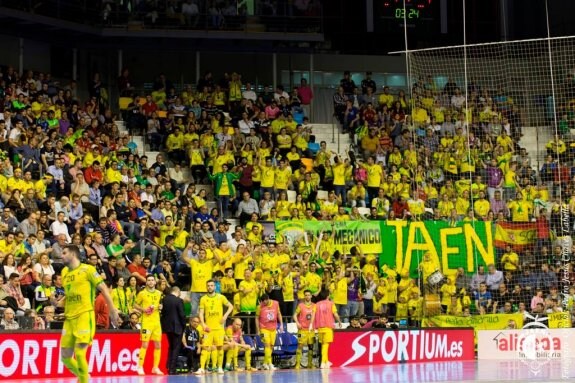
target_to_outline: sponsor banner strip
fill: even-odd
[[[0,333],[0,378],[18,379],[37,378],[48,378],[73,377],[60,361],[60,333],[52,332],[35,333],[31,332],[24,333],[10,332],[8,333]],[[138,364],[139,351],[141,343],[139,332],[98,332],[88,352],[89,370],[92,376],[123,376],[136,375]],[[159,368],[163,369],[166,364],[168,344],[165,335],[162,341],[163,352]],[[149,350],[144,368],[147,373],[151,371],[153,353]],[[153,348],[152,341],[149,348]]]
[[[473,329],[432,329],[410,330],[349,331],[335,331],[334,336],[334,342],[330,348],[329,359],[335,367],[350,367],[364,365],[377,365],[424,362],[473,360],[475,356],[474,349],[474,336]]]

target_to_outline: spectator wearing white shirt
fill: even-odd
[[[242,196],[242,201],[239,202],[237,212],[237,216],[240,220],[240,225],[243,226],[251,219],[252,214],[259,214],[260,210],[258,204],[256,200],[252,198],[248,192],[244,192]]]
[[[274,99],[278,105],[280,103],[280,99],[283,97],[287,101],[291,100],[290,99],[289,94],[286,92],[285,91],[283,86],[282,85],[278,85],[274,94]]]
[[[64,235],[67,243],[71,243],[71,237],[70,237],[67,224],[63,221],[65,221],[65,216],[64,212],[61,211],[57,213],[57,220],[53,222],[50,226],[50,230],[51,230],[53,236],[56,237],[60,235]]]
[[[251,83],[247,82],[249,83],[246,83],[246,90],[242,92],[242,97],[245,99],[250,100],[254,103],[257,99],[257,95],[255,91],[253,89],[252,91]]]
[[[242,119],[238,122],[238,126],[241,133],[245,135],[249,135],[251,129],[255,129],[255,127],[254,122],[250,120],[248,115],[246,112],[242,113]]]
[[[150,204],[154,204],[155,202],[155,198],[152,185],[148,184],[147,186],[146,184],[146,190],[140,194],[140,201],[142,202],[146,201],[150,203]]]
[[[19,330],[19,327],[20,328],[18,323],[15,319],[15,313],[13,309],[11,308],[6,308],[3,315],[5,316],[3,318],[0,322],[0,327],[4,330]]]
[[[183,193],[183,190],[186,184],[186,180],[183,173],[181,169],[181,165],[177,163],[176,163],[174,167],[170,168],[168,171],[169,177],[176,182],[178,189],[180,189]]]
[[[23,132],[23,125],[22,121],[18,120],[10,131],[8,139],[11,147],[19,147],[20,145],[20,137]]]
[[[231,250],[232,254],[236,254],[238,246],[241,244],[246,245],[246,241],[242,238],[242,233],[238,231],[236,231],[228,242],[228,244]]]

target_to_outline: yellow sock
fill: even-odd
[[[72,374],[79,377],[78,366],[76,359],[72,358],[62,358],[62,361],[63,363]]]
[[[329,345],[330,347],[329,343],[323,343],[322,346],[322,363],[327,363],[328,361],[328,357]]]
[[[147,348],[142,348],[144,347],[140,348],[139,358],[138,365],[139,367],[143,367],[145,361],[147,350]]]
[[[223,368],[224,354],[224,353],[223,349],[219,349],[218,351],[217,349],[217,367],[220,368],[218,369]]]
[[[217,367],[218,359],[218,350],[214,348],[211,353],[211,366],[212,368],[216,368]]]
[[[245,361],[246,369],[251,369],[251,352],[252,352],[251,348],[249,348],[245,350]]]
[[[302,349],[298,347],[297,351],[296,352],[296,365],[295,363],[296,368],[299,368],[301,363],[302,353],[303,350]]]
[[[308,368],[313,368],[313,345],[308,345],[307,357],[308,359]]]
[[[158,369],[160,361],[161,357],[161,352],[162,352],[161,348],[156,348],[158,349],[154,349],[153,362],[153,367]]]
[[[238,358],[240,349],[237,345],[233,350],[233,364],[234,368],[237,368],[238,366]]]
[[[266,347],[264,350],[264,363],[267,364],[272,364],[272,348],[270,347]]]
[[[75,352],[76,360],[78,368],[78,379],[79,383],[88,383],[89,379],[89,368],[87,358],[87,347],[82,348],[75,348]]]
[[[226,366],[230,366],[232,362],[233,355],[234,349],[230,349],[227,351],[226,358]]]
[[[207,350],[202,350],[200,356],[200,367],[201,369],[205,369],[207,360],[210,352]]]

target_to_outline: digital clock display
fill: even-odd
[[[405,7],[404,4],[404,0],[383,0],[382,4],[383,18],[388,19],[409,20],[413,21],[422,20],[427,20],[432,19],[433,7],[435,5],[433,0],[405,0]]]
[[[405,19],[403,18],[412,19],[419,19],[420,15],[420,13],[419,9],[413,9],[396,8],[395,11],[395,18],[400,19]]]

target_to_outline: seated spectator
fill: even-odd
[[[15,313],[13,309],[12,308],[8,308],[4,310],[2,321],[1,319],[0,322],[0,329],[5,330],[16,330],[20,329],[19,323],[15,320]]]

